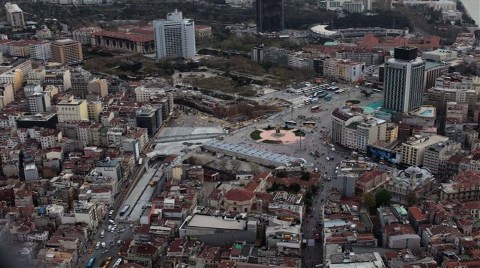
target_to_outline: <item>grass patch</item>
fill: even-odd
[[[307,135],[306,134],[304,131],[298,129],[294,131],[295,136],[303,137]]]
[[[257,140],[261,139],[260,135],[261,131],[260,130],[256,130],[252,132],[251,132],[250,136],[253,140]]]

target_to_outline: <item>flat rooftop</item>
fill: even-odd
[[[246,230],[247,221],[240,219],[236,220],[232,219],[226,220],[221,217],[209,216],[207,215],[195,214],[191,219],[187,225],[187,226],[191,227],[208,228],[222,229],[229,230]]]
[[[330,263],[329,267],[340,267],[344,268],[349,267],[360,267],[364,268],[373,267],[379,268],[380,267],[386,267],[379,253],[377,252],[356,254],[352,252],[353,253],[339,254],[334,254],[330,255]]]

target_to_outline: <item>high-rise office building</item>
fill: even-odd
[[[167,14],[167,19],[158,20],[154,20],[153,23],[155,35],[155,44],[156,56],[158,59],[171,58],[177,58],[181,57],[186,58],[192,58],[196,52],[194,20],[188,19],[183,19],[182,12],[175,10],[174,12]]]
[[[260,32],[276,32],[284,30],[284,0],[256,0],[256,9],[257,31]]]
[[[24,14],[22,10],[21,10],[17,4],[13,4],[9,2],[8,1],[5,5],[7,21],[11,26],[13,30],[21,30],[25,28],[26,24],[25,25]]]
[[[422,104],[423,96],[423,91],[425,68],[425,61],[417,56],[417,48],[411,47],[397,47],[394,52],[394,58],[388,59],[385,64],[384,77],[384,102],[383,107],[394,111],[406,113],[419,108]]]

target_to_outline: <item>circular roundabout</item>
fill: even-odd
[[[250,133],[250,137],[257,142],[275,144],[292,144],[298,142],[300,138],[305,136],[305,132],[301,130],[293,128],[283,128],[277,127],[275,128],[269,127],[261,129],[257,129]]]

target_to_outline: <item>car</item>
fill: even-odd
[[[96,249],[99,249],[101,244],[102,243],[98,242],[96,244]]]
[[[105,254],[109,252],[108,249],[106,249],[101,252],[104,254]]]
[[[90,254],[92,254],[93,250],[94,249],[89,249],[88,252]]]
[[[106,248],[106,243],[105,242],[101,242],[102,248]]]
[[[120,240],[117,241],[117,246],[119,246],[120,245],[122,241]]]
[[[330,159],[330,157],[326,156],[325,158],[328,162]]]
[[[102,230],[100,234],[100,237],[103,238],[104,238],[105,232],[105,230]]]
[[[319,170],[316,166],[314,169],[315,174],[316,173],[320,172],[319,171]]]

